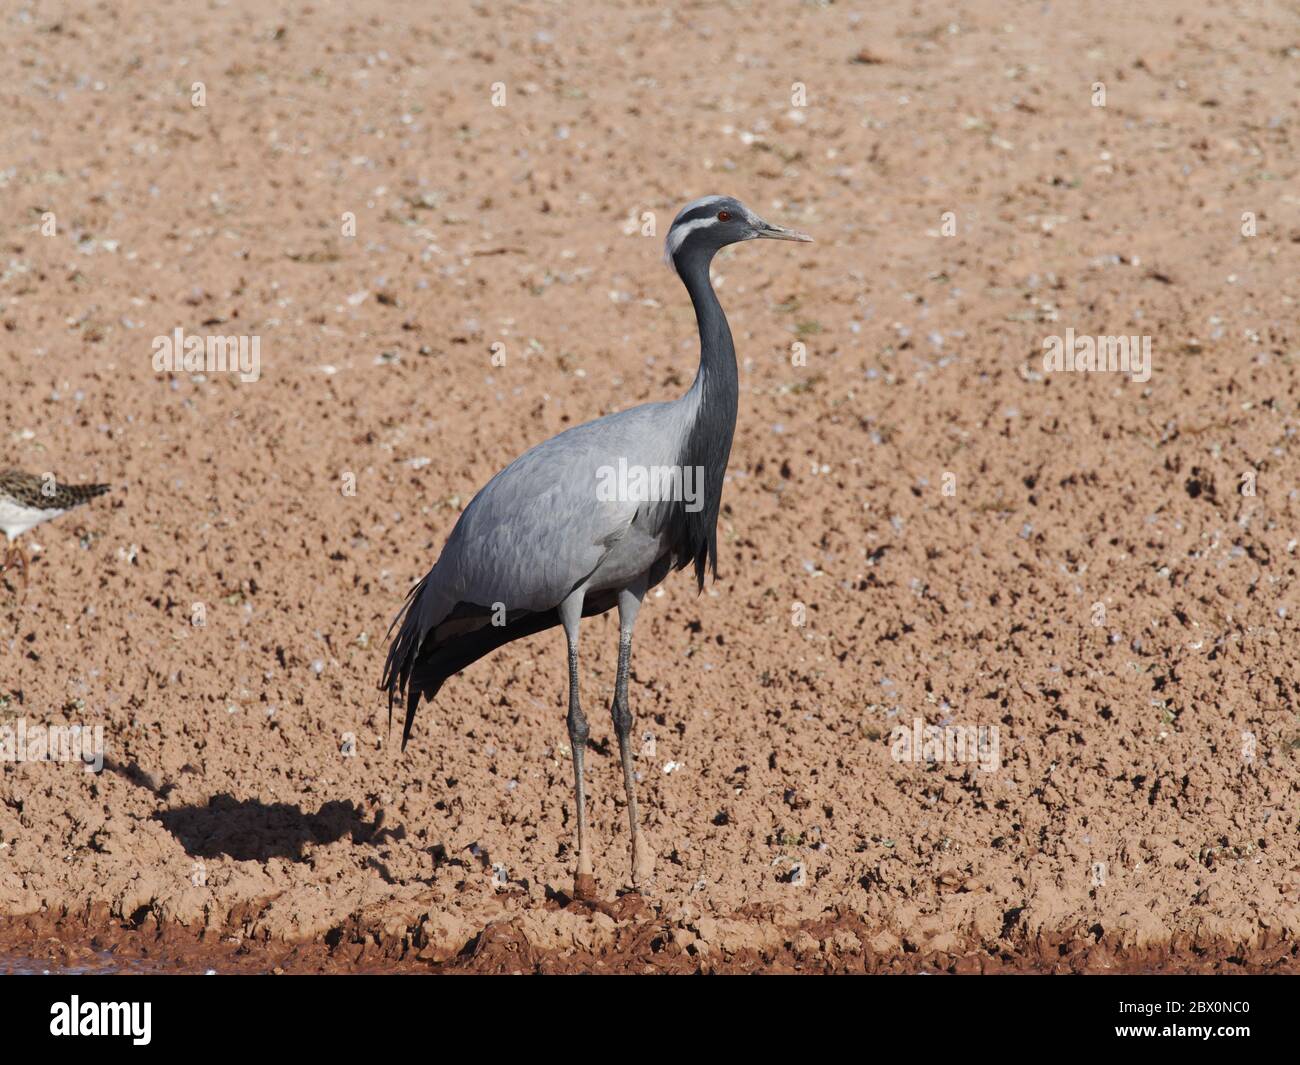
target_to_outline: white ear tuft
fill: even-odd
[[[670,263],[683,243],[690,234],[698,229],[717,224],[718,219],[713,216],[675,225],[670,229],[666,241],[666,258]]]

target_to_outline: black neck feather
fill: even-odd
[[[724,478],[735,430],[738,402],[738,379],[734,346],[728,323],[709,279],[709,267],[715,249],[693,246],[689,237],[673,262],[690,295],[695,310],[701,343],[700,365],[691,392],[698,392],[698,407],[678,464],[703,468],[703,507],[695,512],[683,510],[676,516],[679,533],[675,561],[678,568],[694,563],[698,585],[702,590],[707,567],[716,575],[717,559],[716,530]]]

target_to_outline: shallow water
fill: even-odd
[[[118,958],[109,951],[98,952],[95,958],[81,961],[76,964],[64,965],[44,959],[38,959],[16,954],[0,954],[0,975],[108,975],[165,973],[211,973],[215,970],[179,968],[175,966],[153,965],[138,960]]]
[[[52,975],[65,974],[78,975],[92,973],[119,971],[111,967],[102,968],[97,965],[58,967],[47,961],[9,955],[0,955],[0,975]]]

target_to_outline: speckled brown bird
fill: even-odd
[[[67,511],[109,491],[110,486],[106,484],[66,485],[59,482],[51,475],[33,475],[14,469],[0,470],[0,528],[6,535],[8,542],[1,571],[8,570],[15,559],[20,563],[25,584],[27,580],[28,560],[22,549],[14,544],[16,538],[39,524],[60,516]]]

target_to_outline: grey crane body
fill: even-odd
[[[529,450],[492,478],[461,515],[433,572],[429,599],[430,619],[459,602],[482,604],[505,603],[508,609],[535,612],[555,608],[578,583],[585,581],[593,593],[623,587],[670,551],[674,502],[598,499],[598,472],[624,461],[630,466],[660,467],[689,462],[677,442],[698,415],[697,391],[676,402],[650,404],[613,414],[571,429]]]
[[[569,732],[574,755],[578,838],[578,895],[594,889],[584,842],[583,752],[588,732],[578,698],[577,658],[579,619],[618,607],[620,615],[619,667],[612,713],[620,744],[631,825],[634,886],[649,877],[650,851],[638,833],[626,690],[632,628],[643,595],[676,568],[693,565],[701,589],[709,566],[716,570],[716,523],[737,414],[738,384],[732,335],[709,280],[709,263],[720,246],[758,236],[808,241],[806,236],[765,223],[733,198],[708,196],[684,207],[668,234],[668,255],[692,298],[701,337],[700,367],[691,388],[678,400],[645,404],[574,427],[532,448],[494,476],[462,512],[435,566],[413,590],[397,619],[381,685],[389,694],[389,708],[400,695],[405,696],[404,748],[421,698],[432,699],[446,679],[502,644],[561,624],[569,646]],[[602,491],[602,479],[617,469],[699,471],[699,492],[695,498]]]

